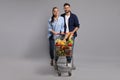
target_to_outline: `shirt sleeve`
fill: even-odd
[[[75,14],[75,27],[78,27],[79,29],[80,24],[77,16]]]
[[[61,20],[62,18],[61,22],[62,20],[61,28],[61,32],[64,32],[64,18],[62,16]]]
[[[51,20],[48,20],[48,31],[52,31],[52,27],[50,21]]]

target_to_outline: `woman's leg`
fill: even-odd
[[[51,60],[51,65],[53,65],[54,55],[54,39],[49,38],[49,49],[50,47],[49,51]]]

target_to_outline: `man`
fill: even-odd
[[[75,37],[77,37],[77,32],[79,28],[79,24],[80,26],[79,21],[76,15],[71,12],[70,4],[69,3],[65,3],[64,5],[64,9],[65,13],[60,16],[63,16],[64,17],[64,21],[65,23],[64,27],[65,31],[64,29],[65,33],[71,32],[69,33],[73,34],[73,41],[75,41]],[[69,67],[75,68],[73,64],[71,64],[71,58],[74,59],[71,57],[67,57],[67,62]],[[74,48],[74,45],[73,46]],[[73,55],[73,52],[72,53]],[[72,60],[72,62],[73,62],[73,61]]]

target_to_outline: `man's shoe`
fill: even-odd
[[[67,63],[67,66],[71,68],[72,67],[71,63]]]

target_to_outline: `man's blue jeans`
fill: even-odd
[[[66,59],[67,57],[67,62],[70,63],[71,63],[72,57],[72,56],[67,56]],[[72,51],[72,55],[73,55],[74,45],[75,41],[75,37],[73,37],[72,40],[73,40]]]

